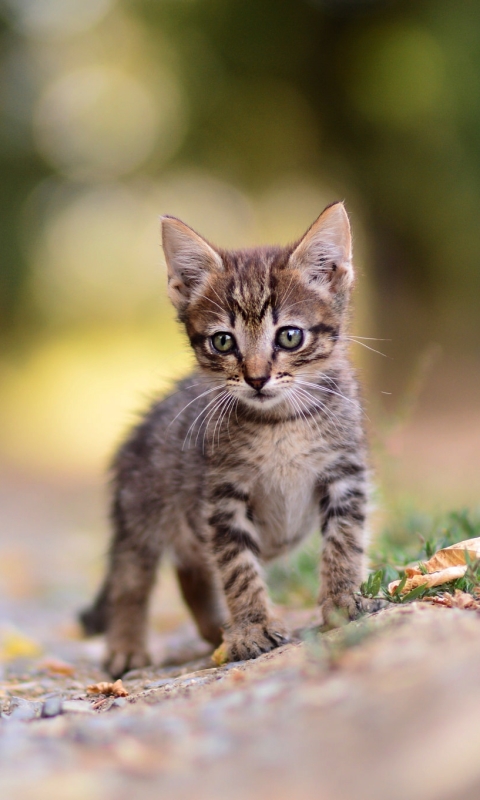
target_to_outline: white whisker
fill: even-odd
[[[390,358],[387,355],[373,348],[361,341],[359,341],[355,338],[351,336],[349,337],[344,337],[342,338],[346,341],[351,341],[362,346],[363,347],[371,351],[384,357]]]
[[[291,398],[292,402],[294,402],[308,427],[309,421],[306,416],[305,411],[308,413],[310,419],[315,425],[319,433],[321,434],[321,430],[316,419],[309,409],[306,407],[302,397],[298,395],[298,387],[292,387],[291,392],[292,393]]]
[[[196,423],[203,415],[212,404],[216,402],[219,398],[219,395],[208,402],[195,418],[188,430],[185,436],[182,448],[183,451],[186,442],[189,436],[190,434],[190,441],[189,446],[190,446],[193,433],[193,429]],[[190,431],[192,431],[191,436]]]
[[[360,403],[357,401],[329,388],[313,383],[305,381],[298,379],[295,380],[301,384],[318,390],[324,392],[337,396],[341,398],[355,406],[355,407],[360,408]],[[321,377],[326,377],[325,375]]]
[[[337,424],[337,421],[339,424],[340,421],[337,415],[324,403],[317,398],[314,397],[311,393],[304,389],[296,386],[296,391],[303,394],[311,403],[322,411],[328,419],[330,419],[337,432],[340,433],[340,430]]]
[[[205,453],[205,443],[208,430],[210,423],[213,419],[217,411],[222,408],[227,398],[228,394],[226,391],[218,400],[218,401],[210,411],[203,421],[202,424],[206,423],[203,436],[202,443],[202,452]],[[201,425],[196,438],[195,444],[197,443],[199,434],[201,429]],[[212,438],[212,450],[214,447],[214,438]]]
[[[214,386],[196,397],[184,406],[181,410],[171,421],[167,427],[170,427],[186,409],[193,403],[197,401],[206,395],[210,393],[219,389],[219,386]]]
[[[233,400],[232,395],[228,395],[220,410],[220,413],[215,425],[213,432],[212,441],[212,446],[214,443],[218,428],[217,447],[221,446],[220,445],[220,439],[221,425],[224,418]]]
[[[351,338],[352,337],[356,339],[360,339],[374,341],[393,341],[389,338],[384,338],[368,337],[364,337],[351,334]]]
[[[214,315],[223,320],[227,312],[217,303],[212,299],[202,294],[195,295],[195,299],[199,299],[201,298],[211,303],[219,308],[222,313],[217,312],[210,310],[209,313]]]
[[[295,277],[295,272],[292,271],[292,273],[290,281],[288,285],[287,290],[279,306],[280,311],[283,307],[286,301],[290,295],[291,291],[292,284]]]
[[[283,314],[287,312],[292,308],[300,304],[304,304],[314,302],[314,301],[313,297],[310,301],[310,299],[305,300],[305,299],[298,301],[295,302],[285,308],[284,309],[283,305],[284,304],[280,305],[280,310],[281,308]]]
[[[231,406],[227,420],[227,430],[230,441],[231,441],[230,429],[229,427],[231,415],[233,411],[234,408],[236,413],[237,411],[239,399],[233,395],[232,396],[234,401]],[[237,424],[238,422],[238,415],[237,417]]]

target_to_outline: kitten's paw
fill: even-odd
[[[137,650],[129,649],[111,648],[108,654],[104,665],[106,670],[114,679],[118,679],[127,672],[134,669],[140,669],[147,666],[151,663],[149,656],[144,650],[137,649]]]
[[[256,658],[262,654],[268,652],[289,642],[289,637],[284,624],[276,620],[270,620],[263,624],[254,624],[246,622],[242,624],[233,626],[224,633],[224,641],[221,647],[223,656],[225,661],[238,661]]]
[[[326,598],[320,601],[320,606],[322,613],[324,625],[333,628],[338,627],[343,622],[353,620],[364,614],[376,612],[387,606],[389,602],[379,599],[365,598],[358,594],[353,592],[349,593],[344,593]]]

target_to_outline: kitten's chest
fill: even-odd
[[[256,453],[255,464],[255,482],[252,495],[253,505],[256,522],[261,538],[262,555],[267,559],[275,557],[298,543],[318,527],[318,478],[328,457],[328,445],[318,436],[306,435],[300,430],[268,432],[266,436],[259,436],[255,444]]]

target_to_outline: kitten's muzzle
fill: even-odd
[[[266,376],[254,378],[245,375],[245,382],[258,392],[262,391],[261,390],[269,380],[271,376]]]

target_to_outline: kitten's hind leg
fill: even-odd
[[[86,636],[92,636],[96,634],[100,634],[106,631],[108,623],[108,601],[109,587],[107,582],[105,582],[94,601],[93,605],[79,613],[79,620]]]
[[[193,564],[182,564],[176,568],[179,583],[182,595],[192,614],[200,634],[204,639],[216,647],[222,642],[222,630],[226,623],[227,617],[227,612],[221,588],[217,584],[216,576],[208,564],[201,560]]]
[[[132,548],[113,553],[109,585],[107,628],[107,655],[105,666],[113,677],[118,677],[129,670],[144,667],[150,663],[146,645],[146,634],[148,601],[154,583],[159,554]]]
[[[106,668],[115,679],[129,670],[146,666],[149,662],[146,646],[146,630],[148,603],[162,549],[161,525],[159,520],[140,520],[130,509],[126,512],[117,496],[114,503],[112,517],[115,532],[110,551],[108,571],[103,585],[92,607],[81,614],[80,618],[87,634],[105,632],[107,643]]]

